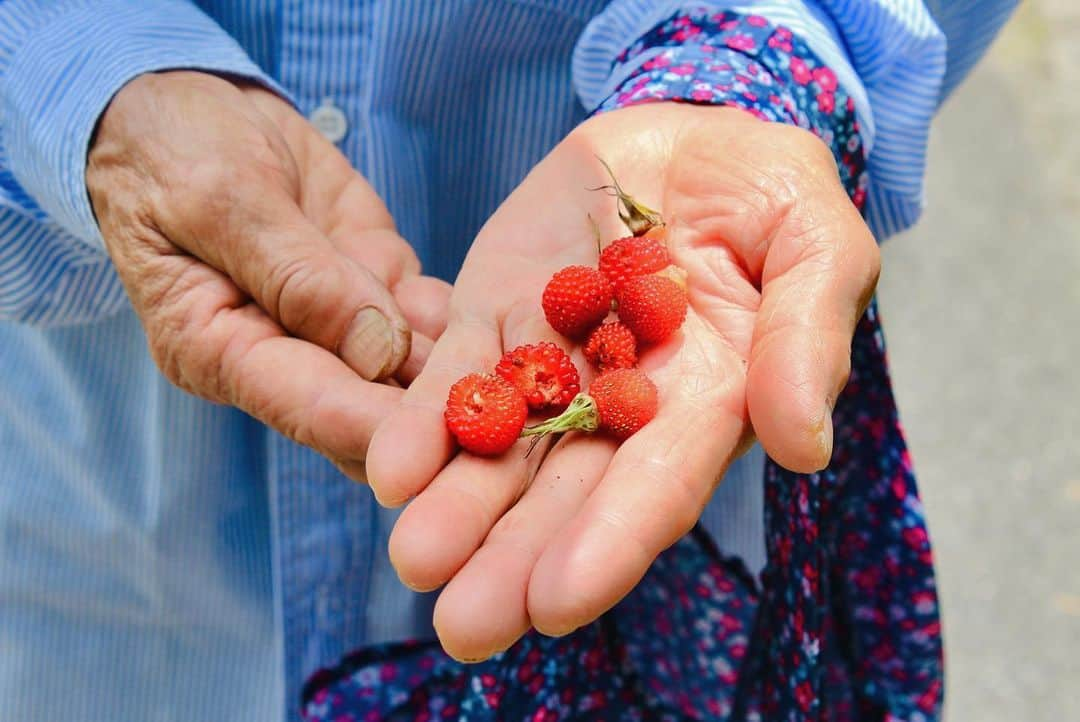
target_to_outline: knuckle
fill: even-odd
[[[263,299],[270,306],[269,310],[288,329],[295,332],[309,328],[315,323],[328,320],[319,318],[325,306],[319,302],[326,297],[336,297],[338,290],[343,287],[341,270],[334,265],[326,263],[317,256],[299,256],[281,259],[272,266],[263,283]]]
[[[792,266],[798,265],[806,272],[812,271],[825,277],[834,271],[843,259],[839,240],[830,225],[824,217],[825,210],[813,204],[800,203],[788,209],[777,226],[778,235],[783,237],[792,254],[790,260]]]
[[[773,135],[770,145],[783,157],[796,166],[817,165],[825,164],[831,167],[835,165],[831,151],[821,138],[809,130],[797,126],[784,124],[775,124],[770,129]]]
[[[220,234],[220,229],[228,226],[228,218],[242,206],[239,193],[244,184],[238,167],[223,159],[202,157],[180,158],[170,160],[160,173],[161,183],[164,191],[155,198],[156,211],[160,214],[166,227],[181,237],[210,238]]]
[[[171,383],[187,390],[192,390],[185,387],[185,378],[181,371],[181,366],[177,346],[174,342],[175,330],[167,323],[159,322],[155,323],[143,323],[151,356],[159,370]]]
[[[746,149],[755,155],[747,160],[757,172],[757,189],[778,201],[783,208],[793,208],[806,199],[810,189],[839,187],[835,161],[830,150],[821,139],[811,132],[796,126],[770,124],[764,131],[768,136]]]
[[[633,472],[651,483],[655,491],[651,496],[656,511],[657,519],[664,519],[664,528],[669,532],[662,535],[664,543],[683,535],[692,528],[700,516],[704,502],[702,494],[681,465],[668,463],[658,458],[637,465]],[[623,520],[628,534],[649,554],[659,553],[660,549],[655,547],[646,540],[641,539],[637,530]]]
[[[367,444],[370,440],[371,429],[365,428],[357,428],[355,415],[349,407],[331,394],[321,392],[316,400],[302,416],[297,416],[293,425],[292,432],[298,442],[316,449],[325,455],[348,459],[355,463],[363,460],[366,456]]]
[[[671,541],[689,532],[697,522],[702,512],[702,506],[701,502],[692,491],[690,482],[680,475],[677,475],[670,487],[673,493],[665,511],[670,522],[672,532],[664,542]]]
[[[752,228],[766,228],[785,215],[799,201],[799,173],[791,168],[792,161],[788,153],[765,153],[761,150],[768,145],[753,138],[748,142],[740,141],[723,145],[695,142],[681,144],[682,156],[679,163],[669,168],[668,181],[686,195],[704,201],[703,207],[735,219],[742,219],[743,225]]]
[[[226,361],[224,357],[231,353],[227,348],[215,363],[223,400],[227,403],[240,409],[300,445],[315,448],[308,417],[307,410],[293,405],[281,404],[270,386],[266,385],[266,379],[258,376],[258,371],[245,364]],[[253,349],[242,349],[240,353],[249,353]]]
[[[265,366],[260,363],[252,363],[252,357],[264,353],[264,344],[273,342],[273,338],[234,333],[221,342],[207,345],[199,360],[198,371],[205,387],[212,388],[222,401],[238,408],[297,443],[321,451],[312,432],[312,416],[311,407],[283,402],[276,385],[267,381]],[[313,408],[323,405],[322,393],[310,400]]]
[[[512,507],[509,511],[501,516],[491,528],[485,543],[495,545],[512,550],[534,560],[540,554],[534,538],[534,531],[533,522],[528,515],[517,510],[517,507]]]
[[[207,400],[217,402],[223,398],[205,363],[199,363],[197,349],[185,340],[187,335],[183,321],[164,318],[144,325],[151,357],[161,373],[170,383],[184,391]]]
[[[195,263],[191,263],[178,270],[170,267],[170,258],[156,258],[150,257],[139,271],[139,305],[145,307],[154,315],[157,325],[169,324],[179,328],[185,327],[188,317],[188,310],[182,300],[200,283],[199,274],[200,266]]]
[[[240,191],[245,185],[245,180],[241,165],[221,159],[200,157],[178,162],[175,166],[172,174],[174,181],[188,191],[180,196],[190,199],[206,215],[213,216],[235,205]]]
[[[419,257],[413,248],[409,245],[400,241],[400,236],[394,231],[378,231],[377,233],[383,237],[398,250],[394,258],[394,264],[386,275],[387,283],[391,288],[402,282],[419,277],[422,267]]]
[[[311,424],[307,422],[305,413],[299,409],[286,409],[276,413],[270,410],[273,404],[267,399],[261,402],[256,402],[254,406],[254,415],[267,423],[288,438],[299,444],[320,451],[311,432]]]

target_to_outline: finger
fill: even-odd
[[[617,446],[609,439],[571,434],[560,440],[545,458],[542,466],[522,498],[503,514],[477,550],[441,593],[434,611],[434,625],[444,650],[456,659],[477,660],[486,658],[509,647],[530,628],[527,604],[528,582],[534,566],[544,549],[574,515],[599,481]]]
[[[363,460],[375,426],[400,401],[402,390],[364,381],[331,352],[310,343],[290,337],[223,274],[186,255],[158,256],[139,266],[144,273],[132,284],[125,279],[145,326],[153,356],[168,378],[187,390],[212,400],[233,405],[296,441],[340,462]]]
[[[850,373],[850,346],[856,323],[872,297],[880,267],[879,249],[862,219],[838,185],[808,197],[791,211],[777,230],[764,262],[762,298],[755,326],[747,376],[747,400],[752,423],[765,451],[782,466],[798,472],[812,472],[826,467],[832,452],[832,408]]]
[[[449,302],[452,286],[443,280],[431,276],[419,275],[420,265],[412,249],[404,239],[391,230],[363,232],[355,229],[347,234],[339,230],[331,231],[330,240],[338,250],[361,266],[367,269],[385,286],[391,290],[395,300],[410,328],[435,340],[442,334],[446,327]]]
[[[283,138],[298,167],[301,210],[326,236],[338,251],[369,271],[386,287],[392,289],[419,276],[421,264],[413,248],[397,231],[393,220],[381,197],[338,149],[310,127],[306,120],[291,112],[282,114],[275,103],[269,109],[261,102],[262,111],[275,112],[276,124],[284,129]],[[441,323],[438,315],[428,310],[428,303],[447,301],[450,292],[447,284],[430,278],[431,284],[419,289],[405,288],[411,293],[395,294],[412,328],[434,339],[444,330],[446,307],[441,305]],[[408,304],[414,313],[405,310],[403,302],[415,295],[418,303]],[[434,315],[434,323],[427,319]]]
[[[391,559],[403,582],[414,588],[425,590],[436,588],[448,580],[480,545],[496,522],[525,489],[544,456],[544,448],[537,448],[527,455],[529,441],[522,441],[497,458],[487,459],[461,452],[421,491],[399,518],[391,537]],[[505,341],[509,348],[527,342],[564,343],[545,321],[542,315],[522,305],[511,311],[506,322]]]
[[[447,317],[452,286],[444,281],[430,276],[412,275],[404,278],[392,287],[395,298],[411,328],[433,340],[437,340],[445,330],[447,325]]]
[[[313,220],[340,252],[367,268],[389,288],[402,279],[420,272],[421,264],[412,247],[397,232],[392,219],[381,199],[364,179],[350,167],[336,149],[331,149],[334,157],[323,163],[323,169],[315,169],[304,176],[305,194],[303,208],[305,215]],[[337,182],[325,166],[331,164],[338,165],[336,171],[341,180]]]
[[[426,591],[439,587],[457,572],[479,546],[505,510],[520,496],[543,456],[542,449],[526,456],[529,440],[521,440],[499,458],[484,458],[465,453],[458,454],[405,509],[396,523],[389,541],[390,559],[403,583],[415,590]]]
[[[741,364],[733,354],[719,366],[694,372],[683,363],[669,364],[666,371],[655,375],[661,394],[658,416],[619,447],[602,479],[576,516],[561,529],[537,562],[528,584],[528,610],[533,626],[545,634],[563,635],[594,619],[617,603],[641,579],[658,554],[691,529],[723,473],[743,444],[747,426],[743,399]]]
[[[274,100],[257,93],[256,103],[264,113],[272,113],[276,124],[284,130],[283,138],[298,167],[302,211],[326,236],[338,251],[372,273],[384,286],[392,290],[410,328],[436,340],[445,329],[450,286],[441,280],[420,276],[420,262],[410,244],[398,234],[391,216],[380,196],[361,174],[355,171],[337,148],[311,129],[305,120],[291,112],[283,112]]]
[[[313,128],[308,120],[278,98],[259,88],[245,88],[244,92],[259,111],[250,115],[270,140],[280,140],[286,152],[277,154],[295,163],[296,196],[301,210],[341,253],[367,269],[389,289],[405,276],[419,274],[420,263],[413,249],[396,231],[394,222],[381,197],[362,175],[355,170],[342,152]]]
[[[298,154],[304,174],[303,211],[327,237],[338,251],[372,274],[382,285],[391,290],[397,304],[410,328],[434,341],[444,331],[451,286],[440,279],[420,275],[420,262],[411,246],[396,231],[391,217],[381,199],[361,175],[355,172],[335,147],[325,148],[322,165],[311,169],[311,150]],[[411,353],[396,377],[412,379],[417,373],[415,353]]]
[[[349,169],[353,180],[337,198],[333,209],[305,208],[305,213],[314,218],[320,227],[326,227],[327,237],[340,252],[371,272],[384,286],[390,289],[410,328],[436,340],[445,331],[451,286],[440,279],[420,275],[420,263],[412,247],[394,230],[392,221],[381,200],[360,176]],[[308,207],[315,202],[307,201]]]
[[[422,334],[413,332],[409,356],[399,368],[393,379],[404,387],[408,387],[422,371],[434,346],[434,341]]]
[[[171,241],[226,274],[288,332],[334,352],[366,380],[383,379],[393,374],[409,355],[410,336],[408,325],[389,290],[370,272],[344,255],[311,223],[283,189],[242,168],[230,172],[208,171],[210,177],[196,186],[201,192],[182,196],[159,215],[159,227]]]
[[[426,487],[451,459],[456,450],[456,443],[446,428],[443,414],[450,386],[466,374],[475,372],[492,373],[504,350],[521,344],[548,341],[566,347],[566,342],[546,322],[541,311],[526,302],[513,305],[507,312],[500,329],[495,322],[476,317],[465,317],[449,327],[434,348],[423,373],[410,386],[399,409],[380,426],[369,456],[367,468],[372,488],[380,502],[387,505],[400,505]],[[584,363],[579,356],[576,364],[580,370]]]
[[[376,429],[367,459],[367,473],[370,485],[380,503],[387,506],[400,505],[421,491],[451,459],[457,450],[456,442],[446,427],[444,413],[447,396],[451,385],[466,374],[477,372],[490,372],[500,357],[502,350],[500,334],[494,322],[468,317],[450,325],[433,349],[423,370],[406,391],[399,406]]]

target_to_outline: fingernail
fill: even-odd
[[[486,661],[490,657],[476,656],[468,655],[470,656],[466,656],[456,657],[455,660],[461,663],[466,664],[477,664]]]
[[[354,318],[339,350],[340,357],[352,368],[364,378],[368,380],[378,380],[392,372],[391,364],[394,351],[394,331],[386,316],[375,307],[366,307],[359,311]]]
[[[378,490],[380,487],[377,485],[371,484],[369,479],[368,483],[378,504],[383,507],[389,509],[400,507],[409,501],[411,497],[391,496],[384,493],[380,494]]]
[[[545,628],[536,627],[537,631],[546,636],[554,638],[558,638],[567,636],[576,631],[579,627],[579,625],[556,625],[558,626],[544,627]]]

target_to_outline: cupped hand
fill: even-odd
[[[367,463],[371,485],[382,502],[397,505],[414,496],[391,538],[391,558],[404,582],[421,590],[447,583],[436,605],[435,626],[446,651],[460,659],[479,660],[509,646],[532,626],[547,634],[564,634],[598,617],[632,589],[658,554],[692,527],[729,464],[756,438],[776,461],[806,473],[826,466],[831,453],[831,407],[847,378],[853,328],[872,295],[880,265],[876,244],[840,184],[834,161],[824,144],[807,132],[758,120],[738,110],[662,103],[616,111],[585,122],[539,164],[482,229],[455,284],[447,329],[400,405],[375,431]],[[548,327],[540,307],[541,290],[554,271],[569,264],[595,265],[598,253],[585,216],[597,217],[606,240],[623,234],[612,197],[584,190],[608,182],[598,157],[609,162],[624,189],[668,219],[667,242],[674,261],[688,272],[689,315],[677,335],[641,354],[640,364],[660,389],[660,410],[655,419],[621,445],[605,438],[571,433],[526,457],[524,440],[500,458],[484,459],[457,450],[441,419],[448,387],[466,372],[490,371],[502,352],[521,343],[551,340],[570,346]]]
[[[152,356],[170,381],[204,398],[236,406],[297,441],[319,450],[355,478],[361,479],[366,448],[375,425],[401,399],[401,387],[373,381],[393,380],[406,385],[419,371],[434,341],[443,332],[449,285],[419,274],[420,265],[409,245],[398,235],[383,202],[346,159],[286,102],[267,90],[192,71],[141,75],[118,92],[101,119],[88,159],[86,185],[108,250],[146,332]]]

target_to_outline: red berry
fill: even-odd
[[[637,369],[616,369],[600,374],[591,384],[588,393],[578,394],[563,413],[540,424],[523,429],[522,436],[541,436],[575,430],[589,432],[599,430],[604,431],[619,439],[626,439],[655,417],[658,409],[658,395],[656,387],[644,373]]]
[[[528,412],[525,396],[511,383],[500,377],[486,374],[474,373],[462,378],[451,387],[444,415],[448,427],[463,448],[473,453],[481,455],[496,455],[504,452],[511,447],[522,431]]]
[[[547,320],[556,331],[570,338],[580,338],[603,320],[610,310],[613,296],[612,286],[605,276],[595,269],[583,266],[571,266],[558,271],[548,283],[543,292],[542,305]]]
[[[600,374],[590,385],[589,394],[595,402],[599,417],[599,429],[621,439],[626,439],[655,417],[658,409],[658,392],[652,381],[642,372],[636,369],[618,369]]]
[[[550,407],[565,407],[580,390],[580,380],[578,371],[565,351],[554,343],[544,342],[534,345],[523,345],[505,353],[495,368],[495,373],[512,384],[524,394],[530,408],[540,410]]]
[[[602,372],[620,368],[631,368],[637,364],[637,343],[633,334],[626,325],[618,321],[603,323],[591,333],[584,346],[584,354],[589,361]]]
[[[639,342],[645,344],[663,341],[679,329],[685,319],[688,306],[687,291],[666,275],[646,275],[630,279],[618,290],[618,318],[629,327]]]
[[[662,241],[651,235],[644,236],[631,236],[619,239],[613,242],[602,251],[599,258],[599,269],[611,282],[617,290],[624,283],[632,277],[658,272],[668,266],[671,262],[668,252]]]

